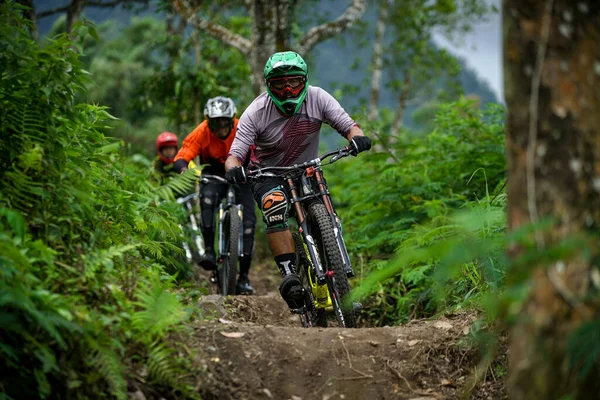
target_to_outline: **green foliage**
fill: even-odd
[[[181,276],[186,274],[173,257],[181,236],[181,230],[167,210],[171,203],[158,206],[159,197],[148,183],[150,169],[123,157],[121,143],[109,140],[102,133],[111,117],[104,107],[78,103],[76,98],[86,87],[89,80],[73,43],[64,34],[39,45],[29,38],[26,21],[21,18],[12,3],[0,5],[2,23],[0,30],[0,62],[4,67],[0,80],[0,333],[2,340],[0,347],[0,390],[9,398],[92,398],[103,397],[126,398],[128,382],[134,378],[163,386],[165,396],[174,388],[187,394],[186,382],[172,378],[184,365],[168,357],[174,350],[164,341],[172,332],[184,329],[179,324],[187,313],[173,293],[174,281],[169,272]],[[140,371],[147,369],[153,372],[146,377]],[[73,27],[81,32],[84,24]]]
[[[503,112],[497,105],[483,111],[476,109],[470,101],[462,100],[457,103],[442,105],[436,118],[434,131],[424,136],[401,136],[396,143],[386,145],[389,150],[362,155],[351,163],[345,163],[328,174],[338,212],[344,223],[346,241],[355,261],[367,263],[357,267],[365,279],[357,294],[370,294],[366,301],[366,309],[378,324],[391,323],[411,317],[431,315],[446,306],[454,306],[482,299],[481,293],[496,289],[503,276],[506,264],[498,237],[503,235],[505,224],[504,209],[505,195],[500,192],[504,179]]]
[[[100,42],[85,41],[84,46],[86,56],[84,59],[95,82],[85,97],[86,101],[106,105],[120,120],[113,123],[115,135],[125,139],[139,152],[148,154],[154,151],[152,145],[158,133],[169,130],[182,137],[195,127],[196,116],[203,120],[204,103],[211,97],[225,95],[234,98],[240,110],[251,101],[251,90],[246,83],[249,75],[249,67],[238,50],[223,47],[220,42],[197,30],[176,29],[172,24],[165,24],[164,20],[149,16],[132,18],[130,25],[124,26],[114,21],[108,21],[99,26]],[[231,18],[232,29],[239,33],[248,30],[248,18]],[[114,31],[120,31],[120,35],[115,35]]]

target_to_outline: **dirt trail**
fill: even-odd
[[[205,399],[319,399],[410,399],[414,400],[457,399],[479,357],[476,350],[466,345],[470,327],[476,318],[473,314],[463,314],[430,321],[414,321],[404,326],[354,329],[326,328],[302,329],[299,325],[298,317],[291,315],[276,291],[277,276],[256,285],[258,295],[223,299],[213,294],[201,299],[202,306],[214,318],[194,324],[195,335],[191,344],[201,352],[193,362],[207,373],[203,373],[198,384]],[[486,369],[484,380],[478,383],[468,399],[504,399],[503,368],[496,365]]]

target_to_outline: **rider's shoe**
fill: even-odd
[[[237,286],[237,294],[244,295],[252,295],[254,291],[247,276],[245,276],[241,275],[238,279]]]
[[[295,314],[302,314],[306,311],[304,299],[304,290],[300,278],[295,274],[288,274],[283,279],[279,288],[281,296],[286,302],[291,312]]]
[[[207,249],[205,253],[200,259],[198,263],[201,267],[207,270],[213,270],[217,269],[216,256],[213,249]]]

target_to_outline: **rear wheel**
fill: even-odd
[[[343,260],[334,232],[332,219],[324,205],[319,202],[314,202],[308,208],[308,212],[310,224],[310,232],[314,239],[322,262],[327,271],[333,271],[333,275],[327,278],[327,283],[334,311],[340,326],[350,328],[356,327],[356,318],[352,303],[346,299],[350,291],[350,287],[346,273],[344,269]]]
[[[293,236],[298,265],[297,266],[297,272],[300,278],[306,293],[305,304],[307,310],[306,314],[301,316],[301,322],[304,327],[318,326],[319,327],[327,327],[327,317],[325,309],[316,308],[309,276],[311,272],[311,265],[304,248],[301,237],[298,233],[294,232]]]
[[[241,226],[241,220],[236,208],[232,208],[225,211],[223,222],[223,229],[225,244],[224,246],[226,253],[221,255],[222,262],[219,269],[219,285],[222,296],[231,295],[236,294],[237,273],[239,238]]]

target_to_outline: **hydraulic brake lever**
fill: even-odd
[[[346,148],[343,148],[339,149],[338,154],[334,155],[330,160],[329,164],[331,164],[335,162],[340,159],[349,155],[347,146]]]

